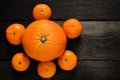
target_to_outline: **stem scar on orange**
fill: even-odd
[[[74,69],[76,67],[77,63],[77,56],[75,55],[76,54],[69,50],[66,50],[63,55],[58,58],[58,63],[61,69],[68,71]]]
[[[21,44],[22,40],[22,36],[25,30],[25,28],[22,24],[16,23],[12,24],[11,25],[7,27],[6,32],[6,37],[9,42],[14,45],[18,45]]]
[[[52,14],[51,8],[46,4],[37,4],[33,9],[33,16],[35,20],[45,19],[49,19],[51,16],[51,12]]]
[[[53,61],[49,61],[47,62],[40,62],[38,65],[37,71],[39,76],[41,76],[43,78],[50,78],[54,76],[56,72],[56,66],[54,62]]]
[[[23,53],[17,53],[13,56],[12,61],[12,65],[15,70],[19,71],[23,71],[27,70],[30,64],[30,59]]]
[[[53,21],[47,20],[39,20],[32,22],[26,29],[24,34],[22,40],[23,47],[28,56],[36,60],[41,61],[49,61],[54,59],[57,58],[62,55],[66,47],[66,45],[67,41],[66,36],[61,26]]]
[[[82,26],[80,22],[76,19],[75,18],[71,18],[67,20],[63,23],[63,28],[65,32],[67,37],[71,39],[77,38],[77,37],[81,35],[82,30]]]

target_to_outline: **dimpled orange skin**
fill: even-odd
[[[37,4],[33,9],[33,16],[35,20],[48,19],[50,18],[52,13],[51,9],[48,5],[44,4]]]
[[[13,56],[12,60],[12,64],[13,68],[17,71],[23,71],[27,70],[30,64],[30,59],[23,53],[17,53]]]
[[[28,56],[36,60],[41,61],[49,61],[57,58],[62,55],[66,47],[66,45],[67,41],[66,36],[63,30],[60,25],[59,25],[53,21],[47,20],[37,20],[39,21],[35,21],[30,24],[26,29],[25,33],[24,33],[22,42],[23,46],[24,49]]]
[[[75,55],[76,54],[69,50],[66,50],[63,55],[58,58],[58,63],[61,69],[66,70],[67,71],[72,70],[76,67],[77,63],[77,56]]]
[[[16,23],[12,24],[11,25],[7,27],[6,32],[6,37],[9,42],[10,43],[14,45],[18,45],[21,44],[22,40],[22,36],[25,30],[25,28],[22,24]]]
[[[43,78],[50,78],[54,76],[56,72],[56,66],[54,62],[53,61],[49,61],[47,62],[40,62],[38,65],[37,71],[39,76],[41,76]]]
[[[67,37],[71,39],[77,38],[77,37],[81,35],[82,30],[82,26],[80,22],[79,20],[78,22],[78,20],[74,18],[71,18],[67,20],[63,23],[63,28],[65,32]]]

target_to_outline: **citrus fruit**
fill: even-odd
[[[71,50],[66,50],[63,55],[58,58],[58,63],[61,69],[68,71],[74,69],[76,67],[77,63],[77,57],[74,52],[70,51]]]
[[[49,19],[51,16],[51,12],[52,14],[51,8],[46,4],[37,4],[33,9],[33,16],[35,20],[45,19]]]
[[[18,45],[21,44],[22,40],[22,36],[25,30],[25,28],[22,24],[16,23],[12,24],[11,25],[7,27],[6,32],[6,37],[9,42],[14,45]]]
[[[38,65],[37,71],[39,76],[41,76],[43,78],[50,78],[54,76],[56,72],[56,66],[54,62],[53,61],[49,61],[47,62],[40,62]]]
[[[63,23],[63,28],[65,32],[67,37],[71,39],[77,38],[79,35],[80,37],[80,35],[82,31],[82,26],[80,22],[79,20],[78,22],[78,20],[74,18],[71,18],[67,20]]]
[[[12,65],[15,70],[19,71],[23,71],[27,70],[30,64],[30,59],[23,53],[16,53],[12,58]]]
[[[45,20],[38,20],[33,22],[26,28],[24,35],[23,36],[22,42],[23,46],[23,47],[28,56],[36,60],[41,61],[49,61],[54,59],[57,58],[62,55],[66,47],[66,45],[67,41],[66,36],[63,30],[60,25],[54,22],[55,21]]]

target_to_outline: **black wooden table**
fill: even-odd
[[[70,71],[64,71],[59,68],[59,66],[57,66],[57,72],[54,77],[48,80],[120,80],[120,0],[0,0],[0,80],[42,80],[42,78],[37,75],[37,73],[36,69],[38,62],[31,59],[31,64],[28,70],[24,72],[18,72],[13,69],[11,65],[11,61],[12,57],[16,52],[20,52],[25,51],[22,49],[22,45],[16,46],[14,46],[8,43],[5,36],[5,31],[8,26],[13,23],[20,23],[27,27],[27,25],[33,21],[34,21],[33,17],[32,16],[32,10],[35,5],[39,3],[45,3],[51,6],[53,13],[51,19],[57,22],[61,25],[62,25],[64,21],[71,17],[76,18],[80,20],[83,26],[83,31],[81,36],[73,40],[68,39],[68,43],[67,48],[75,52],[78,57],[78,62],[77,66],[74,70]]]

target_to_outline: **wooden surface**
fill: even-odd
[[[24,52],[23,48],[22,50],[22,45],[16,46],[14,46],[8,43],[5,36],[5,31],[8,26],[13,23],[21,23],[26,27],[34,20],[32,16],[32,9],[36,4],[41,3],[45,3],[51,6],[53,13],[51,19],[62,25],[65,20],[72,17],[76,18],[80,20],[83,26],[83,31],[81,36],[73,40],[68,39],[68,43],[67,48],[75,52],[78,57],[78,64],[76,68],[74,70],[70,71],[64,71],[60,69],[58,65],[57,66],[57,72],[55,76],[50,79],[46,79],[49,80],[120,80],[120,11],[119,9],[120,5],[120,1],[118,0],[75,0],[44,0],[8,0],[1,0],[0,3],[0,11],[1,9],[0,16],[0,80],[45,80],[43,79],[37,75],[37,73],[36,69],[38,62],[31,59],[31,64],[28,70],[24,72],[21,73],[14,70],[11,65],[11,59],[13,55],[17,52]],[[55,59],[56,65],[57,63]]]
[[[1,0],[0,3],[0,11],[1,9],[0,15],[0,19],[4,20],[15,19],[20,20],[24,20],[33,19],[32,16],[32,10],[35,5],[39,3],[45,3],[49,5],[50,6],[51,6],[53,12],[52,19],[56,20],[60,19],[58,20],[65,20],[71,17],[73,17],[77,18],[81,20],[120,20],[120,12],[119,7],[120,7],[119,3],[120,5],[120,0],[98,0],[100,1],[96,0]]]

